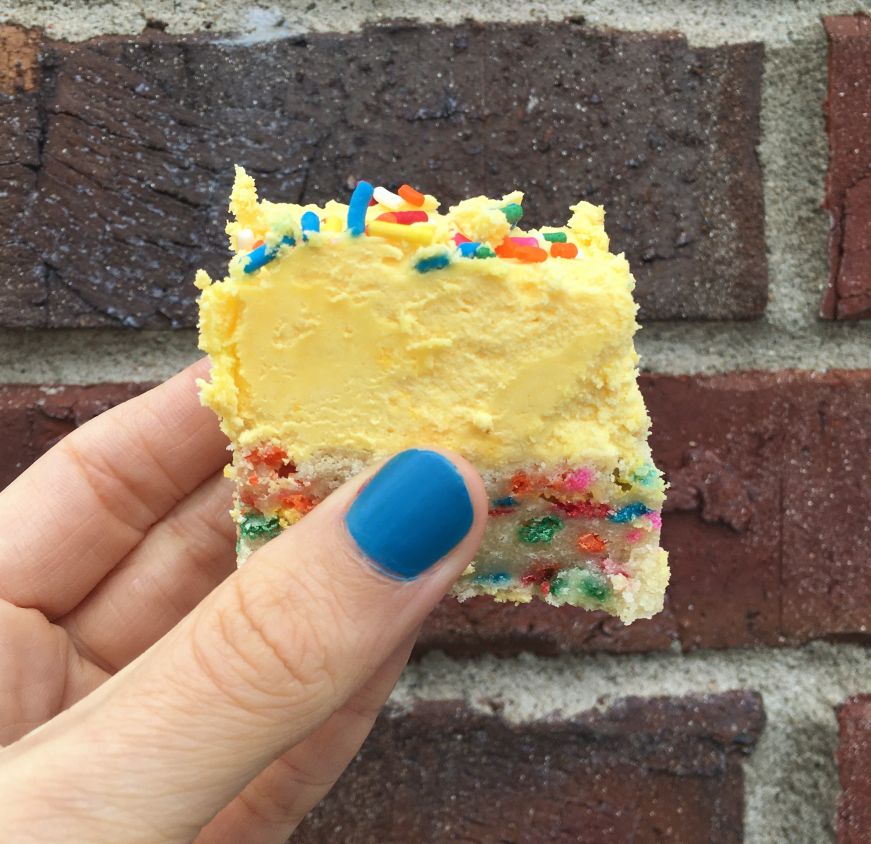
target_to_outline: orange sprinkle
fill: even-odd
[[[606,543],[600,537],[592,533],[580,535],[577,541],[578,548],[583,551],[590,553],[597,553],[606,549]]]
[[[255,485],[259,483],[259,479],[258,475],[254,472],[253,472],[248,475],[247,483],[251,485]]]
[[[531,488],[532,484],[531,480],[527,474],[521,471],[517,471],[511,478],[511,488],[513,493],[523,493],[529,491]]]
[[[552,242],[550,252],[553,257],[568,258],[575,258],[578,253],[578,247],[574,244],[570,243]]]
[[[282,491],[279,495],[279,499],[282,505],[293,508],[303,514],[307,513],[314,508],[317,502],[312,497],[308,495],[297,493],[290,493],[286,491]]]
[[[414,188],[407,184],[403,184],[397,191],[398,195],[404,199],[405,201],[414,206],[422,206],[425,201],[425,196]]]
[[[391,212],[387,212],[380,215],[375,219],[386,222],[396,223],[398,222],[396,214]]]
[[[511,258],[515,257],[518,245],[506,237],[495,249],[495,253],[502,258]]]
[[[251,246],[252,250],[257,248],[264,244],[266,242],[262,239],[255,241],[255,243]]]
[[[272,444],[268,444],[253,450],[248,456],[249,461],[253,466],[264,464],[274,470],[279,469],[284,463],[287,458],[287,454],[285,450],[279,446]]]
[[[515,247],[514,257],[523,262],[540,262],[545,261],[548,257],[548,253],[543,249],[538,247],[521,245]]]

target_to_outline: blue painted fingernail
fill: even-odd
[[[471,500],[463,478],[451,462],[438,452],[411,449],[397,454],[364,486],[345,517],[348,530],[359,547],[377,568],[392,576],[403,579],[413,579],[436,563],[461,541],[472,525],[474,516]]]

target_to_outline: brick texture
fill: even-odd
[[[34,386],[0,385],[0,431],[4,432],[0,440],[0,490],[4,487],[45,451],[76,427],[107,409],[144,391],[149,385],[137,384],[108,384],[91,386],[39,387]]]
[[[717,844],[742,841],[743,797],[741,758],[752,750],[765,721],[760,698],[752,692],[732,692],[716,696],[691,698],[624,699],[605,711],[592,710],[577,717],[513,726],[494,715],[475,714],[457,704],[422,704],[406,715],[383,715],[357,758],[324,802],[304,821],[292,840],[296,842],[468,842],[591,842],[616,841],[651,842],[672,841]]]
[[[221,274],[226,252],[223,224],[233,162],[243,163],[258,179],[265,197],[314,202],[344,195],[361,176],[388,184],[406,177],[450,203],[468,194],[504,192],[518,185],[528,189],[529,222],[565,220],[568,205],[581,198],[605,204],[614,247],[625,250],[638,276],[638,295],[644,318],[751,318],[763,312],[768,292],[761,176],[755,150],[758,139],[762,45],[690,48],[681,36],[601,32],[568,22],[560,24],[429,26],[403,23],[371,27],[354,34],[319,34],[256,45],[173,37],[150,31],[137,39],[106,37],[82,44],[46,43],[43,50],[37,114],[39,143],[6,156],[30,168],[16,195],[32,196],[26,215],[18,205],[0,211],[2,226],[29,233],[13,283],[0,288],[0,317],[5,323],[38,326],[180,326],[194,323],[193,271],[200,265]],[[30,108],[24,94],[10,99],[13,108]]]
[[[837,830],[839,844],[867,844],[871,839],[871,767],[868,762],[871,757],[871,694],[848,699],[838,710],[839,733],[839,744],[837,753],[839,776],[842,792],[838,801]]]
[[[866,515],[871,509],[871,370],[821,374],[804,372],[748,373],[706,377],[644,375],[641,383],[653,420],[652,450],[670,480],[662,543],[671,553],[672,579],[664,612],[651,620],[626,627],[604,614],[540,604],[512,607],[477,598],[462,604],[447,599],[434,613],[422,632],[417,652],[439,649],[455,655],[605,651],[624,652],[684,648],[795,644],[819,638],[869,639],[871,627],[871,540]],[[141,391],[145,385],[45,388],[13,386],[0,387],[0,425],[6,434],[0,446],[0,484],[7,482],[59,436],[108,405]]]
[[[829,243],[830,275],[829,284],[822,303],[822,315],[829,318],[852,319],[871,317],[871,84],[871,16],[858,15],[827,17],[824,21],[829,43],[829,89],[826,104],[827,127],[830,154],[825,203],[832,220]]]
[[[423,632],[420,649],[440,648],[462,656],[483,650],[504,653],[526,648],[540,653],[595,650],[626,651],[668,648],[674,641],[684,648],[793,644],[817,638],[867,639],[871,624],[871,540],[866,515],[871,509],[871,371],[819,373],[746,373],[708,377],[644,375],[641,384],[653,421],[652,445],[655,457],[671,483],[663,528],[663,545],[669,550],[672,570],[665,611],[653,620],[625,627],[600,613],[581,613],[535,605],[517,609],[480,602],[442,605]]]
[[[39,74],[37,47],[39,42],[38,32],[0,25],[0,228],[3,232],[0,249],[0,325],[14,326],[42,324],[45,320],[46,305],[45,285],[46,269],[33,239],[26,239],[26,226],[24,220],[36,195],[38,167],[41,159],[40,146],[40,126],[37,89]]]

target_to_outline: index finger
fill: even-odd
[[[38,608],[51,618],[69,612],[140,541],[151,526],[227,462],[227,442],[212,411],[199,403],[196,380],[209,372],[205,358],[159,386],[108,411],[68,435],[0,494],[0,597],[17,605]]]

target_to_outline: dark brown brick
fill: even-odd
[[[839,844],[866,844],[871,838],[871,767],[868,762],[871,757],[871,694],[850,698],[838,709],[839,743],[837,756],[840,783],[842,790],[838,803],[837,828]]]
[[[34,313],[31,295],[4,288],[0,302],[24,324],[58,326],[119,325],[159,327],[194,323],[193,272],[200,264],[219,274],[227,256],[223,227],[233,162],[243,163],[258,179],[264,196],[298,202],[345,196],[361,176],[389,184],[406,177],[450,203],[465,195],[527,187],[530,222],[560,220],[579,197],[606,204],[613,244],[627,253],[636,271],[642,314],[648,318],[749,318],[763,312],[767,291],[761,177],[755,151],[758,135],[762,45],[692,48],[680,36],[599,32],[568,24],[429,26],[393,23],[346,35],[320,34],[255,45],[170,37],[153,30],[137,39],[104,37],[84,44],[55,43],[45,51],[41,100],[46,116],[36,204],[24,224],[43,263],[44,297]]]
[[[91,386],[42,387],[22,385],[0,385],[0,429],[3,433],[0,443],[0,490],[4,487],[51,446],[76,427],[112,406],[141,393],[151,385],[143,384],[104,384]]]
[[[675,841],[721,843],[742,841],[743,819],[742,757],[751,751],[764,724],[763,704],[756,693],[738,691],[715,696],[691,698],[626,698],[605,711],[593,710],[571,719],[556,718],[515,727],[496,716],[475,714],[457,704],[420,704],[409,714],[383,714],[360,754],[332,792],[296,831],[293,841],[393,842],[531,842]]]
[[[871,86],[867,83],[871,75],[871,18],[864,14],[824,18],[829,45],[828,63],[829,87],[826,110],[830,157],[826,186],[825,206],[832,218],[829,242],[830,278],[822,305],[822,315],[827,318],[854,319],[871,317]]]

